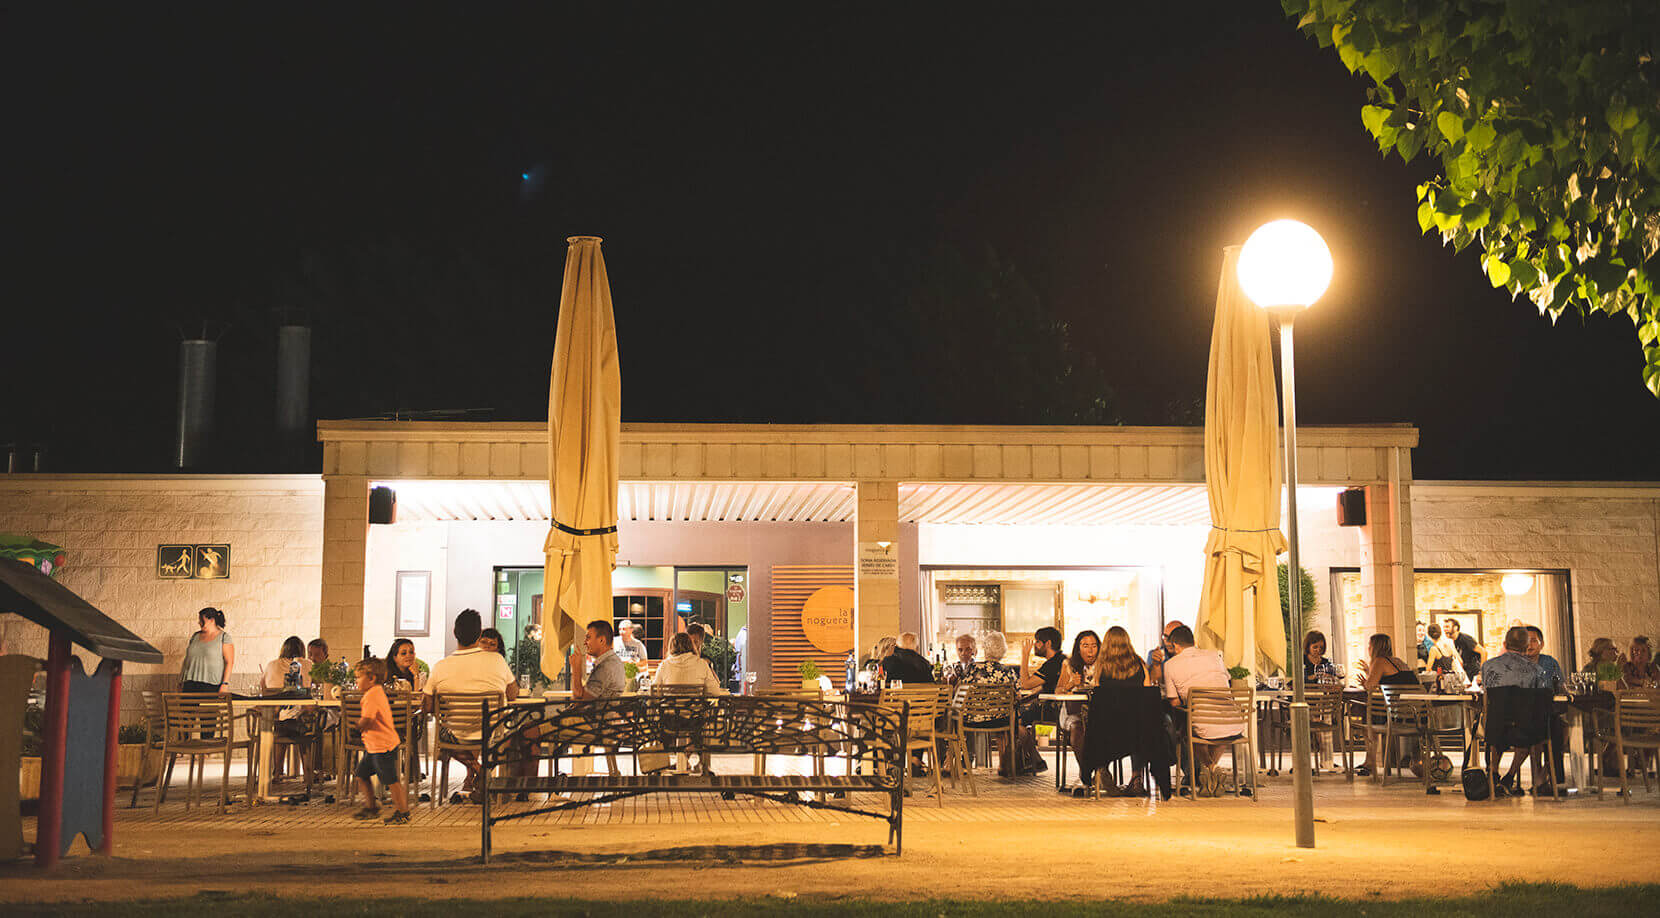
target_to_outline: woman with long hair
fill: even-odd
[[[1064,694],[1088,693],[1096,683],[1100,654],[1100,639],[1095,631],[1087,629],[1081,631],[1075,636],[1072,651],[1066,660],[1057,683],[1057,692]],[[1069,744],[1082,769],[1082,745],[1084,741],[1084,723],[1081,702],[1067,702],[1061,706],[1058,729],[1066,730]]]
[[[225,617],[223,612],[213,607],[205,607],[198,612],[199,630],[189,638],[180,674],[180,691],[190,693],[229,693],[229,676],[233,668],[235,651],[231,637],[225,629]]]
[[[1414,668],[1393,654],[1392,638],[1388,634],[1378,633],[1371,636],[1368,642],[1368,661],[1365,681],[1362,686],[1368,695],[1380,685],[1417,686],[1419,682]],[[1368,777],[1372,772],[1375,742],[1368,732],[1366,757],[1362,765],[1357,768],[1355,774]]]
[[[408,691],[419,691],[424,688],[425,678],[415,654],[413,642],[407,638],[398,638],[393,641],[386,657],[387,669],[386,685]]]
[[[1166,740],[1163,736],[1162,713],[1156,693],[1147,692],[1152,683],[1147,665],[1135,649],[1126,629],[1113,625],[1104,635],[1098,666],[1098,683],[1091,700],[1089,734],[1084,742],[1092,767],[1095,786],[1107,796],[1146,796],[1145,776],[1150,772],[1163,800],[1172,796]],[[1121,790],[1106,777],[1105,766],[1128,755],[1132,761],[1132,776]],[[1087,793],[1087,788],[1080,788],[1075,794]]]

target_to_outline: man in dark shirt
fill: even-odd
[[[897,636],[896,649],[880,663],[886,679],[899,681],[904,684],[930,684],[934,682],[932,666],[927,659],[918,652],[919,637],[915,632],[903,632]]]
[[[1453,642],[1460,655],[1460,661],[1467,676],[1472,682],[1480,671],[1485,657],[1484,650],[1474,636],[1461,631],[1457,619],[1447,618],[1444,623],[1445,632]]]
[[[1066,657],[1061,651],[1062,636],[1057,628],[1045,627],[1037,630],[1034,636],[1034,643],[1027,648],[1045,660],[1034,672],[1029,668],[1030,652],[1022,655],[1022,676],[1019,685],[1022,692],[1038,692],[1046,694],[1054,692]]]

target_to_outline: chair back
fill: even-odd
[[[1554,689],[1514,686],[1487,687],[1482,696],[1482,732],[1488,745],[1497,748],[1526,748],[1546,742],[1549,738]]]
[[[463,742],[471,743],[483,740],[483,712],[486,701],[492,709],[499,709],[505,706],[504,696],[500,693],[449,693],[434,695],[435,718],[441,743],[447,734]]]
[[[1623,690],[1615,694],[1615,723],[1617,733],[1624,739],[1642,738],[1653,739],[1660,735],[1660,693],[1647,689]]]
[[[1344,695],[1341,686],[1327,684],[1305,685],[1304,693],[1311,721],[1324,725],[1332,725],[1339,722]]]
[[[700,685],[677,685],[653,684],[651,688],[651,694],[662,696],[672,696],[691,697],[702,696],[706,694],[704,687]]]
[[[159,749],[166,734],[166,719],[160,696],[156,691],[141,691],[142,714],[145,727],[147,745]]]
[[[232,741],[232,705],[229,697],[215,693],[167,693],[162,696],[166,743],[175,746],[209,746],[222,745],[228,750]]]
[[[1406,700],[1402,695],[1422,693],[1422,689],[1417,686],[1379,685],[1376,690],[1388,718],[1398,723],[1417,723],[1424,720],[1429,706],[1428,702]]]
[[[885,693],[879,703],[880,709],[893,715],[896,719],[904,715],[910,740],[924,739],[932,736],[937,705],[938,693],[929,685],[926,691],[892,691]]]
[[[1014,684],[978,684],[970,683],[959,686],[958,702],[960,719],[965,729],[976,730],[976,721],[981,723],[1003,719],[1008,719],[998,730],[1007,729],[1014,716],[1018,690]]]
[[[340,693],[340,713],[342,740],[348,747],[360,747],[362,743],[361,733],[358,722],[362,719],[362,705],[363,693],[353,690],[347,690]]]
[[[1190,729],[1205,726],[1215,727],[1236,733],[1245,734],[1251,714],[1250,689],[1239,690],[1218,688],[1192,688],[1189,692],[1187,707]]]

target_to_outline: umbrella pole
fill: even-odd
[[[1287,582],[1294,648],[1301,648],[1304,635],[1299,554],[1297,503],[1296,429],[1293,345],[1293,309],[1275,310],[1281,333],[1281,349],[1289,552]],[[1310,718],[1305,696],[1304,669],[1300,660],[1291,666],[1294,690],[1290,714],[1291,719],[1295,831],[1297,847],[1315,848],[1312,795]]]

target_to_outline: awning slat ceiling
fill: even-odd
[[[899,515],[903,522],[980,524],[1124,525],[1209,525],[1208,499],[1202,485],[1031,484],[992,482],[904,483],[899,488]],[[631,521],[707,521],[852,522],[857,494],[851,484],[835,482],[661,482],[632,481],[619,484],[619,519]],[[399,521],[500,520],[548,520],[551,510],[546,486],[535,481],[381,481],[398,493]]]

